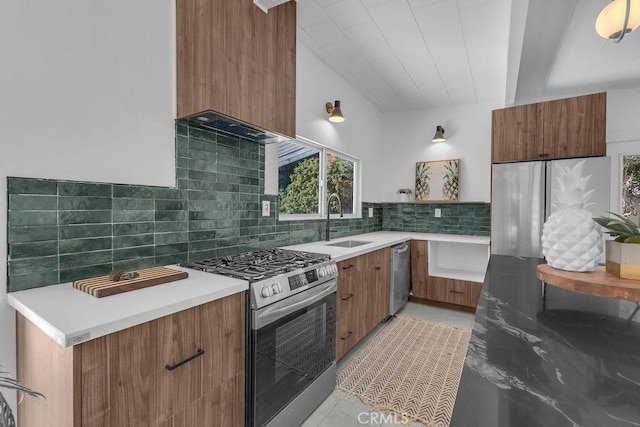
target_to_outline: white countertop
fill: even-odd
[[[459,235],[407,232],[381,231],[333,239],[329,242],[323,241],[287,246],[284,248],[310,252],[330,254],[333,260],[339,261],[370,252],[379,249],[410,240],[419,240],[466,243],[488,245],[490,242],[490,237],[480,236]],[[370,243],[352,248],[347,248],[331,246],[326,245],[348,240],[366,241]]]
[[[69,283],[15,292],[8,294],[8,303],[63,347],[69,347],[82,342],[102,336],[240,292],[249,289],[246,281],[175,266],[168,268],[189,272],[189,278],[102,298],[98,298],[76,289]]]
[[[9,293],[8,303],[62,346],[67,347],[121,330],[249,289],[246,281],[175,266],[169,266],[174,269],[188,272],[190,276],[186,279],[101,298],[97,298],[74,288],[68,283]],[[489,237],[404,232],[380,231],[324,241],[289,246],[285,248],[332,255],[333,260],[339,261],[409,240],[419,240],[470,243],[489,245]],[[354,248],[345,248],[326,245],[347,240],[354,240],[371,242]]]

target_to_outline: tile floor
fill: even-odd
[[[393,415],[383,412],[371,412],[372,408],[355,397],[343,398],[342,392],[336,391],[330,395],[302,425],[302,427],[381,427],[402,426],[400,419],[394,420]],[[474,315],[469,313],[409,302],[397,314],[447,324],[451,326],[472,330]],[[375,329],[359,343],[339,362],[337,367],[339,371],[362,346],[366,345],[367,341],[376,334],[377,329]],[[416,427],[422,424],[414,422],[409,426]],[[377,328],[381,328],[385,324],[381,324]]]

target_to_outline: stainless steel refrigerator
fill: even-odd
[[[558,171],[554,165],[573,166],[581,160],[585,160],[583,176],[592,175],[586,188],[595,190],[590,200],[594,205],[589,209],[594,216],[606,215],[610,208],[610,157],[593,157],[592,158],[526,162],[501,164],[494,164],[492,170],[491,237],[491,253],[496,254],[529,257],[542,257],[540,240],[544,222],[555,210],[552,201],[552,191],[557,185],[556,175]]]

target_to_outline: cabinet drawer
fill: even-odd
[[[482,283],[430,276],[428,288],[428,299],[444,302],[457,305],[473,307],[477,306],[478,301],[482,287]]]
[[[382,248],[384,249],[377,250],[366,254],[361,257],[366,257],[366,266],[370,266],[386,262],[390,260],[390,248]]]
[[[339,277],[346,277],[351,275],[360,273],[364,269],[366,260],[364,255],[354,257],[338,262],[337,261],[337,265]]]

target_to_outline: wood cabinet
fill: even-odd
[[[253,0],[177,0],[176,6],[177,58],[177,115],[181,118],[207,110],[214,110],[268,130],[295,137],[296,75],[296,1],[291,1],[270,9],[267,14],[254,5]]]
[[[496,110],[492,111],[492,159],[493,163],[519,160],[541,160],[540,155],[544,153],[543,138],[543,104],[539,103]]]
[[[606,156],[606,92],[597,94],[570,98],[547,102],[544,105],[544,148],[545,158],[562,158],[592,156]]]
[[[481,283],[448,278],[437,277],[431,276],[429,279],[428,294],[427,298],[430,300],[447,303],[455,305],[475,308],[477,306],[483,283]]]
[[[61,347],[20,314],[17,315],[17,330],[18,376],[48,397],[46,401],[27,399],[18,408],[19,424],[24,427],[48,425],[83,426],[155,426],[170,427],[198,425],[242,425],[244,416],[245,299],[243,292],[148,322],[68,348]],[[52,362],[43,364],[44,357]]]
[[[411,279],[411,294],[416,298],[426,299],[428,296],[428,246],[428,242],[426,241],[410,240],[410,257]]]
[[[383,320],[389,315],[390,309],[390,249],[384,249],[365,255],[367,258],[367,268],[364,277],[364,282],[366,297],[366,301],[365,305],[366,311],[364,316],[366,333],[372,330]]]
[[[492,111],[492,163],[593,156],[606,156],[606,93],[595,94],[500,109]]]
[[[390,256],[390,248],[385,248],[345,260],[337,263],[339,275],[338,279],[337,302],[336,340],[336,359],[339,360],[378,324],[388,316],[389,312]]]
[[[477,306],[483,284],[479,282],[442,277],[430,275],[428,256],[428,241],[421,241],[413,240],[410,243],[411,255],[411,295],[410,300],[422,303],[444,305],[451,308],[473,311]],[[437,273],[434,266],[432,274]]]

